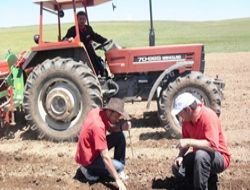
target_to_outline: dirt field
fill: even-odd
[[[95,184],[91,184],[79,179],[81,177],[77,171],[78,166],[74,161],[74,155],[76,146],[76,142],[68,143],[55,143],[51,142],[34,140],[35,134],[24,127],[22,123],[18,123],[16,127],[7,129],[5,128],[0,129],[0,189],[9,190],[18,189],[61,190],[65,189],[69,190],[80,189],[114,189],[113,181],[101,181]],[[222,112],[221,119],[224,130],[232,157],[231,165],[224,173],[219,176],[219,190],[243,190],[250,189],[250,81],[250,53],[227,53],[225,54],[208,54],[206,57],[206,73],[208,76],[215,77],[217,73],[226,83],[226,87],[224,92],[225,96],[222,106]],[[177,140],[169,140],[165,138],[165,131],[159,125],[155,111],[157,106],[152,104],[147,117],[143,118],[142,110],[145,110],[146,103],[136,103],[134,104],[126,104],[126,108],[133,116],[132,124],[134,125],[131,131],[132,144],[134,156],[132,156],[131,148],[129,138],[127,138],[127,162],[126,171],[130,177],[126,183],[129,189],[176,189],[179,185],[172,177],[170,167],[178,151],[175,147]]]

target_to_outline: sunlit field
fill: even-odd
[[[216,52],[241,52],[250,50],[250,18],[245,19],[239,19],[219,21],[209,22],[187,22],[165,21],[154,21],[155,39],[155,44],[158,45],[179,44],[202,43],[204,44],[207,53]],[[109,39],[112,39],[123,47],[133,47],[148,46],[149,42],[149,34],[150,24],[146,21],[140,21],[136,22],[96,22],[90,23],[95,31]],[[17,54],[25,50],[29,51],[31,47],[36,45],[33,40],[34,34],[38,34],[39,26],[34,26],[19,27],[5,28],[0,28],[0,58],[2,60],[6,52],[10,49]],[[45,25],[44,29],[45,41],[55,41],[57,38],[57,25]],[[73,25],[72,23],[62,25],[62,36],[64,36],[68,28]]]

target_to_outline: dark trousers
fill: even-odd
[[[103,63],[103,61],[101,57],[97,56],[95,52],[91,50],[92,51],[88,51],[90,58],[94,68],[95,72],[97,76],[99,75],[104,76],[104,73],[105,69]]]
[[[185,155],[183,161],[183,165],[185,169],[185,175],[188,180],[188,181],[193,183],[193,189],[197,190],[201,190],[216,189],[217,185],[216,183],[217,181],[217,173],[223,172],[224,168],[224,157],[218,152],[210,152],[202,150],[197,150],[199,151],[189,153]]]
[[[115,168],[117,171],[119,173],[124,170],[125,163],[126,147],[126,140],[123,132],[114,132],[106,136],[108,148],[109,150],[114,147],[114,159],[112,160]],[[109,173],[108,171],[105,167],[105,165],[101,156],[100,154],[92,163],[92,164],[86,167],[88,171],[91,175],[98,176],[105,176],[109,175]]]

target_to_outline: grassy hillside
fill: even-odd
[[[205,44],[206,52],[229,52],[250,51],[250,18],[245,19],[240,19],[210,22],[187,22],[165,21],[155,21],[154,26],[156,38],[156,45],[177,44],[200,43]],[[123,47],[131,47],[148,46],[149,42],[149,22],[143,21],[138,22],[96,22],[91,24],[95,31],[110,39],[114,40]],[[26,27],[0,28],[0,58],[1,60],[9,48],[16,53],[25,50],[29,50],[30,47],[35,45],[33,41],[33,35],[38,33],[38,26],[28,26]],[[47,25],[43,31],[46,35],[45,39],[49,41],[56,39],[57,33],[57,25]],[[65,24],[61,33],[65,34],[67,28],[72,24]]]

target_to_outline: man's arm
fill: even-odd
[[[199,149],[207,150],[208,151],[213,152],[214,150],[211,146],[211,144],[205,139],[193,139],[187,138],[189,139],[180,139],[179,144],[176,146],[179,148],[186,148],[193,147]]]
[[[177,146],[180,150],[178,155],[176,159],[175,158],[175,163],[178,167],[182,164],[183,158],[183,157],[190,147],[206,150],[212,152],[214,151],[210,144],[207,140],[203,139],[202,140],[194,139],[186,138],[188,139],[181,139],[179,140],[179,144]]]
[[[117,172],[113,164],[112,160],[108,154],[108,149],[105,149],[100,151],[100,154],[102,158],[106,168],[112,176],[117,184],[118,188],[122,190],[126,190],[126,187],[125,186],[119,177]]]
[[[93,31],[92,27],[88,25],[87,28],[88,26],[87,30],[88,28],[90,35],[91,33],[91,38],[93,39],[90,39],[98,43],[102,44],[107,41],[107,39],[97,33]]]
[[[117,132],[129,130],[131,127],[131,122],[130,121],[126,121],[121,124],[115,125],[110,127],[108,131],[111,132]]]
[[[183,157],[186,153],[188,151],[189,147],[184,147],[186,148],[181,148],[179,151],[178,157]]]
[[[174,161],[175,165],[177,165],[179,168],[182,164],[184,155],[185,155],[189,148],[190,147],[186,147],[184,148],[180,148],[178,156],[175,158],[175,163]]]
[[[63,38],[63,40],[67,40],[71,38],[74,38],[76,35],[75,26],[74,26],[70,28],[69,28],[66,34]]]

